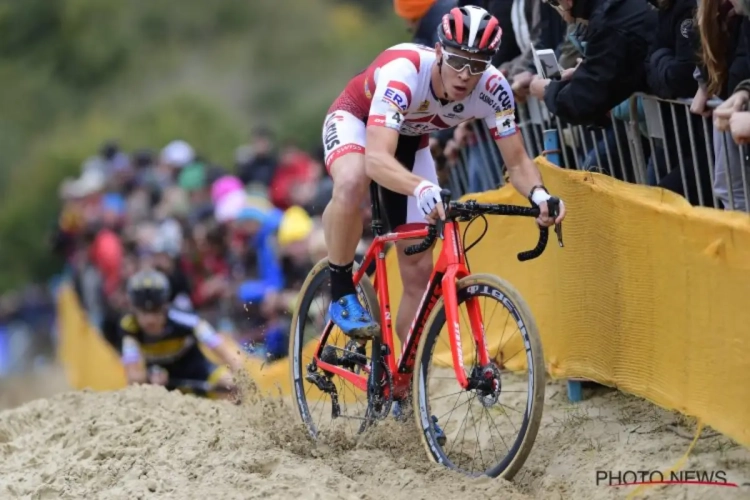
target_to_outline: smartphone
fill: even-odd
[[[543,49],[541,50],[534,50],[534,60],[538,75],[546,79],[558,80],[561,76],[561,69],[553,49]]]

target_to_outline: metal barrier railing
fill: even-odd
[[[571,125],[550,114],[542,102],[531,98],[524,104],[517,104],[517,119],[529,156],[534,157],[544,154],[554,163],[564,168],[601,172],[627,182],[663,187],[683,196],[695,205],[731,210],[750,211],[750,159],[745,147],[737,145],[728,133],[715,132],[711,118],[693,114],[690,110],[691,100],[665,100],[643,94],[637,94],[611,112],[606,124],[597,128]],[[506,183],[502,158],[486,127],[477,121],[470,125],[470,139],[450,166],[448,181],[452,190],[461,194],[494,189]],[[713,100],[708,103],[709,109],[717,106],[721,101]]]

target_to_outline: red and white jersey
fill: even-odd
[[[367,122],[368,126],[384,126],[399,131],[402,135],[418,136],[453,127],[467,120],[483,119],[494,139],[501,139],[517,133],[514,98],[509,84],[500,71],[493,67],[488,68],[481,77],[475,89],[462,100],[450,102],[444,105],[434,92],[431,82],[431,69],[436,59],[436,52],[429,47],[408,43],[392,46],[380,54],[366,70],[354,77],[328,111],[346,111]],[[442,71],[454,71],[444,67]]]

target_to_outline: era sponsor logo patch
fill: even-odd
[[[383,95],[383,100],[394,105],[398,109],[402,111],[406,111],[409,105],[410,90],[405,84],[395,81],[390,81],[387,85]]]

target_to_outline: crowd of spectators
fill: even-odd
[[[290,144],[278,144],[269,130],[260,128],[235,153],[235,166],[221,167],[182,140],[174,140],[159,150],[122,151],[116,142],[105,143],[97,154],[83,162],[79,178],[65,180],[59,189],[62,208],[53,248],[65,258],[81,302],[92,322],[117,349],[117,320],[127,307],[124,286],[128,277],[143,266],[154,266],[169,276],[175,307],[194,310],[261,356],[277,359],[286,356],[289,321],[296,296],[311,266],[326,255],[321,216],[332,192],[332,181],[324,169],[320,151],[305,152]],[[750,140],[750,18],[750,0],[393,0],[396,13],[406,21],[415,42],[435,46],[437,24],[450,9],[469,4],[482,6],[498,18],[503,29],[501,47],[493,62],[510,81],[518,104],[536,97],[562,125],[584,126],[599,142],[589,149],[576,142],[563,144],[580,157],[584,168],[595,168],[627,181],[635,179],[629,148],[620,155],[606,154],[603,145],[628,144],[627,125],[632,108],[638,111],[649,184],[673,190],[697,205],[699,191],[705,205],[746,211],[743,186],[743,145]],[[494,148],[488,135],[479,134],[470,123],[433,135],[431,143],[441,182],[447,185],[451,170],[463,164],[470,172],[469,191],[488,189],[475,173],[502,166],[488,163],[482,148]],[[633,94],[648,94],[664,100],[691,99],[690,113],[676,113],[662,100],[663,138],[652,141],[644,124],[644,102],[629,106]],[[536,74],[533,50],[554,49],[563,70],[559,80],[545,80]],[[367,240],[368,205],[361,208]]]
[[[104,144],[98,154],[84,161],[79,178],[65,179],[60,188],[62,211],[54,242],[55,249],[65,257],[81,302],[91,321],[118,350],[117,322],[128,306],[125,291],[126,280],[138,270],[148,266],[164,272],[169,278],[174,307],[195,311],[259,355],[275,360],[286,355],[290,313],[297,293],[313,263],[326,255],[320,217],[333,188],[319,157],[289,144],[277,145],[269,130],[257,129],[248,144],[237,148],[233,168],[227,169],[212,162],[183,140],[174,140],[155,153],[149,150],[122,151],[114,141]]]

